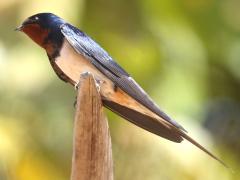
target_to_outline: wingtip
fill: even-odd
[[[217,161],[221,164],[226,168],[232,172],[233,173],[234,173],[233,169],[229,166],[222,160],[216,156],[200,144],[192,138],[185,133],[186,132],[181,131],[178,133],[180,133],[182,137],[197,147],[206,153],[211,157]]]

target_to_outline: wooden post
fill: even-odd
[[[100,95],[96,88],[95,81],[91,73],[87,73],[81,76],[80,81],[80,87],[78,91],[75,119],[74,127],[73,150],[71,180],[113,180],[113,167],[112,156],[111,141],[107,119],[104,114]]]

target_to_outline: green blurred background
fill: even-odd
[[[240,168],[240,61],[240,0],[200,0],[196,1],[188,0],[114,0],[40,0],[36,1],[28,0],[1,0],[0,5],[0,180],[67,180],[70,176],[70,171],[72,147],[72,129],[74,113],[73,105],[76,93],[72,87],[59,80],[50,66],[45,52],[22,33],[14,32],[13,29],[29,16],[39,12],[53,12],[85,31],[105,48],[140,84],[156,101],[162,109],[179,122],[188,130],[190,135],[220,157],[235,170],[234,174],[186,141],[181,144],[175,144],[151,134],[131,124],[106,110],[109,120],[113,146],[114,172],[115,180],[155,180],[162,179],[171,180],[180,179],[193,180],[197,179],[212,180],[217,179],[221,180],[238,179],[238,172]]]

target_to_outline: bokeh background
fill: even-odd
[[[233,173],[187,142],[176,144],[153,135],[129,123],[121,118],[106,110],[109,120],[113,146],[115,180],[155,180],[162,179],[171,180],[180,179],[193,180],[197,179],[212,180],[227,180],[239,178],[240,160],[240,23],[240,0],[234,0],[130,0],[35,0],[1,0],[0,5],[0,180],[67,180],[70,176],[70,171],[72,147],[72,134],[74,111],[73,105],[76,93],[72,87],[59,80],[50,66],[45,52],[22,33],[14,32],[13,29],[21,23],[26,17],[39,12],[53,12],[85,31],[105,48],[142,86],[156,101],[162,109],[179,122],[188,130],[189,134],[225,161],[236,172]]]

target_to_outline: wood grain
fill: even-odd
[[[107,119],[104,114],[101,99],[96,87],[95,82],[91,74],[83,74],[80,79],[80,87],[78,93],[76,108],[75,120],[74,127],[73,150],[72,167],[71,180],[113,180],[113,167],[112,154],[111,141]]]

